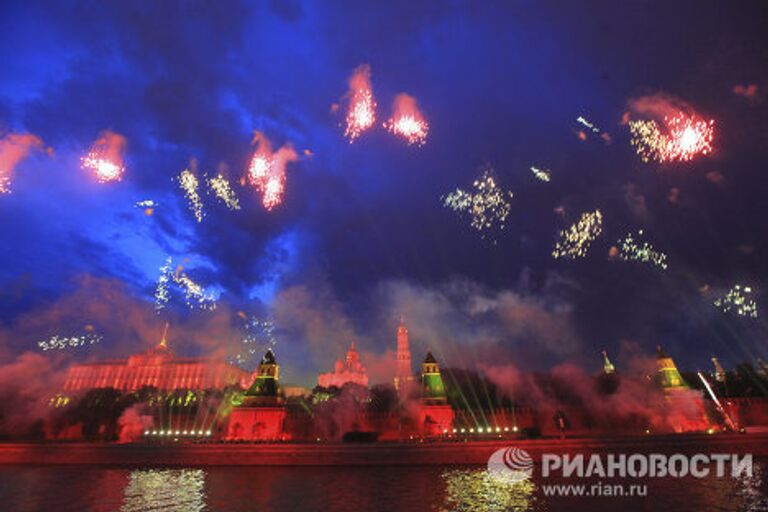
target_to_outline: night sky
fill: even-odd
[[[768,227],[768,102],[768,6],[763,2],[412,2],[98,2],[23,2],[0,5],[0,134],[31,133],[53,151],[34,151],[14,168],[11,194],[0,195],[0,360],[10,361],[52,335],[75,336],[91,329],[104,337],[100,344],[46,354],[64,361],[124,357],[156,344],[167,320],[171,347],[179,354],[229,356],[240,348],[245,315],[274,320],[277,352],[285,381],[312,385],[316,371],[328,371],[352,338],[357,340],[374,381],[385,379],[401,314],[410,327],[415,360],[430,347],[441,361],[457,367],[507,363],[538,370],[569,361],[595,372],[603,348],[621,358],[663,345],[683,369],[710,369],[709,357],[717,354],[726,367],[768,355],[766,323]],[[643,163],[633,150],[623,116],[643,97],[684,106],[715,123],[714,152],[686,163]],[[380,126],[398,92],[414,95],[431,128],[424,147],[410,146],[378,127],[351,144],[344,137],[345,94],[349,77],[359,64],[370,64]],[[471,184],[490,165],[501,185],[514,192],[506,228],[482,238],[466,218],[442,206],[441,196]],[[254,188],[237,183],[249,167],[254,130],[262,131],[276,147],[290,142],[301,157],[288,165],[284,203],[267,212]],[[233,181],[243,209],[231,211],[204,194],[205,219],[197,224],[175,179],[193,158],[199,174],[221,172]],[[216,311],[189,310],[177,292],[159,314],[154,308],[155,282],[167,257],[219,299]],[[125,176],[119,183],[100,184],[79,163],[100,132],[109,129],[126,137]],[[554,260],[550,254],[558,233],[595,208],[604,215],[604,231],[581,260]],[[640,229],[668,257],[669,269],[609,259],[609,248],[627,233]],[[752,286],[758,305],[758,319],[723,313],[712,302],[736,283]],[[610,143],[591,133],[582,141],[577,116],[583,116],[610,135]],[[530,165],[551,169],[551,183],[535,180]],[[158,203],[151,217],[134,204],[144,199]]]

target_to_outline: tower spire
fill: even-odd
[[[716,356],[712,356],[711,359],[715,369],[715,380],[718,382],[725,382],[726,378],[726,373],[724,369]]]
[[[615,368],[614,366],[609,359],[606,350],[603,350],[602,352],[604,359],[604,373],[607,374],[611,374],[615,372]]]

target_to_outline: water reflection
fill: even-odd
[[[738,477],[738,482],[740,486],[737,493],[743,500],[743,510],[747,512],[755,512],[768,510],[768,497],[766,497],[764,489],[765,484],[764,479],[765,467],[756,463],[753,466],[752,476],[742,475]]]
[[[357,512],[371,510],[415,512],[529,510],[552,512],[583,510],[594,512],[646,512],[650,510],[699,511],[768,511],[768,467],[765,460],[755,460],[753,476],[717,478],[712,474],[705,478],[670,478],[585,480],[536,478],[519,484],[496,480],[484,467],[392,466],[319,467],[287,466],[240,466],[179,469],[133,470],[92,466],[0,466],[0,510],[19,512],[53,511],[57,512],[180,511],[243,512],[257,510],[288,512],[300,510],[321,510],[325,512]],[[648,484],[648,497],[553,496],[543,493],[543,485],[576,484]]]
[[[457,469],[445,471],[441,475],[446,484],[445,493],[445,507],[441,510],[484,511],[530,510],[534,506],[536,485],[529,480],[515,482],[495,477],[484,467],[475,469]]]
[[[198,469],[187,469],[175,470],[168,469],[164,470],[135,470],[131,472],[128,483],[124,492],[124,499],[121,512],[136,512],[150,510],[159,510],[171,512],[184,512],[201,511],[205,509],[205,471]]]

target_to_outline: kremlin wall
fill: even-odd
[[[690,388],[671,358],[658,347],[654,384],[660,400],[653,413],[595,417],[584,404],[566,400],[551,404],[524,407],[511,403],[474,407],[479,393],[489,393],[483,381],[472,383],[469,375],[449,370],[446,377],[433,353],[425,354],[415,375],[413,371],[407,326],[401,320],[396,332],[397,351],[391,383],[369,387],[368,374],[353,341],[344,358],[337,361],[332,371],[318,374],[318,385],[313,391],[281,387],[279,363],[274,352],[267,350],[253,374],[223,361],[176,358],[164,337],[156,347],[127,359],[71,366],[62,390],[49,401],[57,419],[45,428],[47,439],[118,439],[123,442],[270,442],[283,441],[306,442],[341,441],[351,442],[429,440],[458,441],[504,437],[584,437],[750,429],[768,425],[768,402],[765,398],[728,396],[719,401],[716,394]],[[592,382],[607,402],[621,385],[621,377],[604,351],[603,371]],[[715,370],[712,385],[718,392],[727,389],[726,373],[714,357]],[[120,411],[119,418],[105,414],[105,410]],[[706,388],[713,389],[700,373]],[[78,423],[78,417],[90,418]]]

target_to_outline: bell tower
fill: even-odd
[[[395,388],[400,391],[404,389],[408,382],[413,380],[411,361],[411,357],[409,345],[409,337],[408,330],[404,323],[403,317],[401,316],[399,325],[397,329],[397,337],[396,372],[394,382]]]

